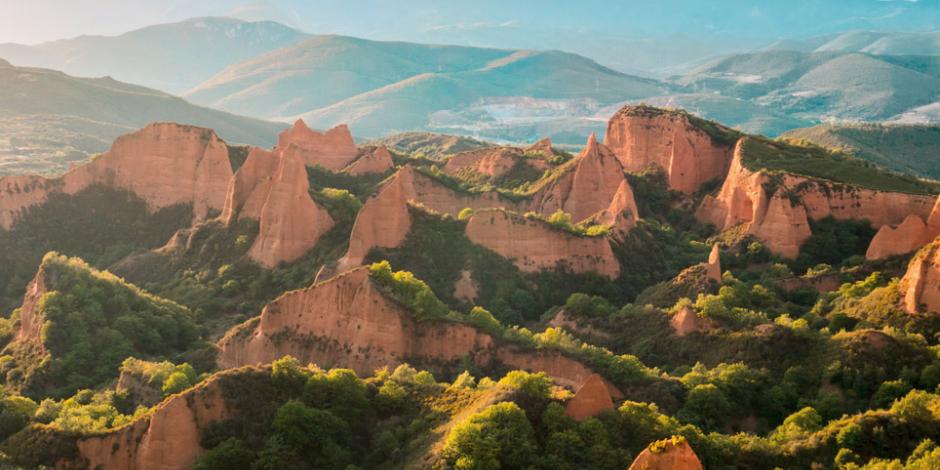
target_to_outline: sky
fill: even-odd
[[[643,37],[665,37],[678,34],[697,36],[710,35],[770,39],[823,34],[853,29],[920,30],[940,28],[940,0],[472,0],[49,0],[0,0],[0,42],[34,43],[86,34],[112,35],[156,23],[171,22],[198,16],[231,16],[252,20],[267,19],[277,21],[314,33],[340,33],[376,39],[420,40],[424,37],[454,37],[454,41],[485,40],[503,30],[513,31],[547,29],[577,34],[590,33],[630,38]]]
[[[0,0],[0,42],[31,44],[83,35],[114,35],[153,24],[174,22],[200,16],[226,16],[252,21],[273,20],[313,34],[340,34],[378,40],[391,40],[486,47],[563,50],[580,54],[620,71],[656,77],[665,76],[704,57],[763,48],[776,40],[819,36],[851,30],[917,31],[940,29],[940,0]]]

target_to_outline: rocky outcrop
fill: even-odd
[[[588,236],[576,235],[554,227],[541,220],[522,217],[503,210],[495,209],[479,211],[470,218],[466,227],[466,235],[472,242],[483,246],[511,260],[521,271],[534,272],[553,269],[560,266],[577,273],[594,272],[612,279],[619,275],[620,267],[607,238],[602,236]]]
[[[555,154],[551,139],[549,138],[544,138],[524,149],[524,153],[541,154],[545,157],[550,157]]]
[[[897,226],[889,225],[882,226],[873,238],[866,253],[866,258],[870,260],[878,260],[913,252],[928,243],[940,234],[940,198],[938,198],[933,207],[926,221],[918,215],[912,213]]]
[[[171,397],[158,406],[149,416],[135,421],[131,424],[98,436],[78,438],[77,445],[82,468],[135,470],[184,470],[190,468],[204,451],[200,444],[203,431],[209,424],[227,419],[230,413],[221,389],[216,380],[210,379],[183,393]]]
[[[381,145],[367,148],[360,149],[358,158],[342,170],[343,172],[353,176],[359,176],[371,174],[383,174],[392,170],[395,166],[391,155],[386,146]]]
[[[461,277],[455,282],[454,293],[454,298],[468,302],[473,302],[478,297],[478,290],[475,282],[472,278],[472,273],[468,270],[461,270]]]
[[[445,173],[456,176],[464,172],[470,171],[493,178],[497,178],[511,171],[524,157],[519,149],[511,147],[495,147],[468,151],[454,155],[447,159],[442,169]]]
[[[20,347],[25,346],[40,352],[44,352],[45,348],[41,332],[46,319],[39,307],[40,299],[48,292],[47,285],[45,264],[40,264],[38,271],[32,280],[27,286],[23,301],[19,310],[19,316],[18,327],[15,332],[12,344],[16,344]]]
[[[579,387],[574,396],[566,405],[565,410],[565,414],[579,422],[595,416],[605,411],[614,410],[614,404],[602,377],[597,374],[593,375]]]
[[[733,144],[721,142],[710,136],[705,130],[693,123],[686,113],[656,109],[644,106],[628,106],[623,108],[609,120],[604,142],[617,156],[627,171],[638,172],[654,166],[664,170],[671,188],[686,193],[693,193],[707,182],[724,178],[727,173],[732,157]],[[716,131],[731,135],[735,132],[721,128]]]
[[[339,125],[323,133],[312,130],[299,118],[291,128],[285,130],[279,135],[276,150],[287,155],[297,156],[308,166],[320,166],[331,171],[340,171],[351,163],[357,158],[359,151],[354,142],[347,125]]]
[[[377,193],[368,200],[358,214],[351,234],[348,253],[340,263],[341,269],[361,264],[371,248],[395,248],[403,242],[411,227],[411,219],[408,203],[417,203],[431,210],[456,216],[464,207],[476,210],[494,208],[508,209],[521,213],[532,211],[545,215],[561,210],[571,215],[575,222],[584,221],[612,225],[615,234],[623,234],[637,224],[638,213],[632,190],[624,175],[622,166],[613,154],[591,136],[586,147],[578,157],[526,197],[507,198],[494,191],[482,192],[464,192],[452,188],[407,164],[381,185]]]
[[[171,123],[153,123],[133,133],[124,135],[115,140],[110,150],[85,165],[73,169],[57,179],[47,179],[36,176],[15,176],[0,178],[0,228],[9,229],[25,208],[45,201],[51,192],[74,194],[94,184],[99,184],[132,192],[145,201],[151,211],[178,204],[192,204],[195,220],[204,220],[209,214],[222,209],[232,172],[226,145],[212,130]]]
[[[920,250],[909,263],[908,268],[899,285],[905,310],[910,313],[925,312],[940,312],[940,239],[936,239]]]
[[[685,305],[676,312],[670,320],[670,325],[673,329],[676,335],[680,337],[685,336],[692,333],[708,331],[714,328],[714,325],[710,319],[699,316],[691,306]]]
[[[671,438],[654,442],[638,455],[629,468],[631,470],[702,470],[703,466],[686,439],[680,436],[674,436]]]
[[[468,358],[481,367],[499,364],[514,369],[545,372],[564,385],[575,387],[581,384],[594,372],[582,363],[553,351],[528,351],[519,346],[504,343],[467,324],[433,320],[418,322],[402,304],[389,298],[372,281],[367,268],[357,268],[302,290],[286,293],[266,306],[259,317],[231,330],[219,343],[218,365],[222,368],[268,363],[286,355],[292,355],[304,363],[314,363],[324,367],[349,367],[364,376],[383,366],[394,367],[404,362],[422,366],[456,366]]]
[[[798,255],[800,246],[811,234],[808,220],[817,220],[830,216],[840,220],[855,219],[869,221],[874,229],[889,224],[899,224],[912,213],[926,219],[934,202],[934,197],[873,190],[791,174],[771,174],[762,170],[753,171],[744,165],[742,152],[750,138],[746,137],[738,141],[728,175],[717,196],[706,196],[696,213],[700,221],[713,224],[723,231],[740,224],[746,224],[748,233],[759,239],[774,253],[791,259]]]
[[[707,278],[721,284],[722,278],[722,273],[720,263],[720,249],[717,243],[713,245],[713,246],[706,263]]]
[[[334,222],[327,212],[312,200],[309,193],[309,184],[304,164],[297,155],[286,153],[274,153],[253,147],[245,161],[231,181],[221,219],[228,225],[238,220],[249,219],[260,221],[259,232],[247,255],[263,266],[270,268],[284,262],[294,261],[315,246],[320,237],[333,226]]]

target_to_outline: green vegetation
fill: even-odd
[[[748,137],[742,144],[742,163],[748,168],[755,170],[763,169],[773,172],[786,172],[829,181],[833,184],[841,183],[871,189],[916,194],[935,194],[940,192],[940,185],[909,176],[887,172],[866,161],[841,153],[810,145],[804,146],[782,141],[773,141],[760,137]]]
[[[50,253],[44,257],[41,269],[46,289],[32,315],[43,321],[40,336],[12,342],[4,351],[2,368],[7,384],[22,389],[27,395],[60,397],[73,393],[76,389],[96,387],[112,377],[123,360],[130,356],[156,357],[177,354],[192,346],[197,339],[198,333],[189,310],[173,302],[151,295],[109,273],[94,270],[81,260]]]

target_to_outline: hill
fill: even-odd
[[[856,52],[881,55],[940,55],[940,32],[910,32],[857,30],[842,33],[815,37],[802,40],[791,40],[779,41],[766,48],[770,50],[791,50],[805,52]]]
[[[825,50],[810,52],[787,50],[770,50],[722,57],[707,63],[676,79],[676,83],[698,93],[715,93],[749,100],[794,118],[813,121],[828,119],[859,120],[883,120],[890,119],[916,108],[934,103],[940,95],[940,56],[894,56]]]
[[[494,144],[466,137],[424,132],[403,132],[405,133],[393,134],[382,138],[367,142],[366,145],[385,145],[391,150],[417,157],[423,157],[435,160],[442,160],[446,157],[462,152],[496,146]]]
[[[94,77],[109,76],[121,81],[138,84],[177,94],[184,92],[231,64],[292,43],[305,37],[304,33],[275,22],[246,22],[229,18],[206,17],[190,19],[182,22],[149,26],[116,36],[86,36],[43,43],[31,46],[16,44],[0,44],[0,57],[20,66],[44,67],[63,71],[73,75]]]
[[[902,125],[857,124],[859,125],[823,125],[789,131],[781,137],[791,139],[805,140],[824,147],[841,150],[889,169],[935,179],[940,177],[940,127],[934,126]]]
[[[70,163],[87,159],[92,154],[104,151],[117,136],[155,121],[172,121],[214,128],[230,142],[269,146],[274,143],[276,133],[283,125],[239,116],[194,105],[181,99],[162,92],[105,78],[78,78],[56,71],[38,68],[15,67],[0,59],[0,88],[17,92],[0,94],[0,174],[33,172],[46,173],[64,171]]]
[[[345,121],[361,136],[372,137],[400,131],[457,129],[463,134],[471,134],[482,126],[464,125],[475,121],[487,128],[498,127],[487,138],[519,134],[513,129],[549,118],[569,117],[571,113],[564,104],[586,102],[606,105],[628,100],[667,93],[671,87],[659,82],[619,73],[578,55],[555,51],[506,50],[375,41],[339,36],[318,36],[230,67],[189,92],[186,97],[198,103],[240,113],[272,118],[301,116],[314,127],[328,127]],[[502,133],[503,117],[509,122],[508,129]],[[491,106],[488,100],[501,100],[501,106]],[[583,132],[578,139],[582,140],[590,132]],[[324,88],[323,82],[337,85]]]

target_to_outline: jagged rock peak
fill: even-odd
[[[565,410],[565,414],[578,421],[582,421],[595,416],[605,411],[614,409],[614,404],[603,378],[597,374],[594,374],[578,388],[574,396],[566,405]]]
[[[702,470],[703,466],[695,453],[685,438],[680,436],[674,436],[667,439],[651,443],[644,451],[640,453],[631,465],[628,470]]]

